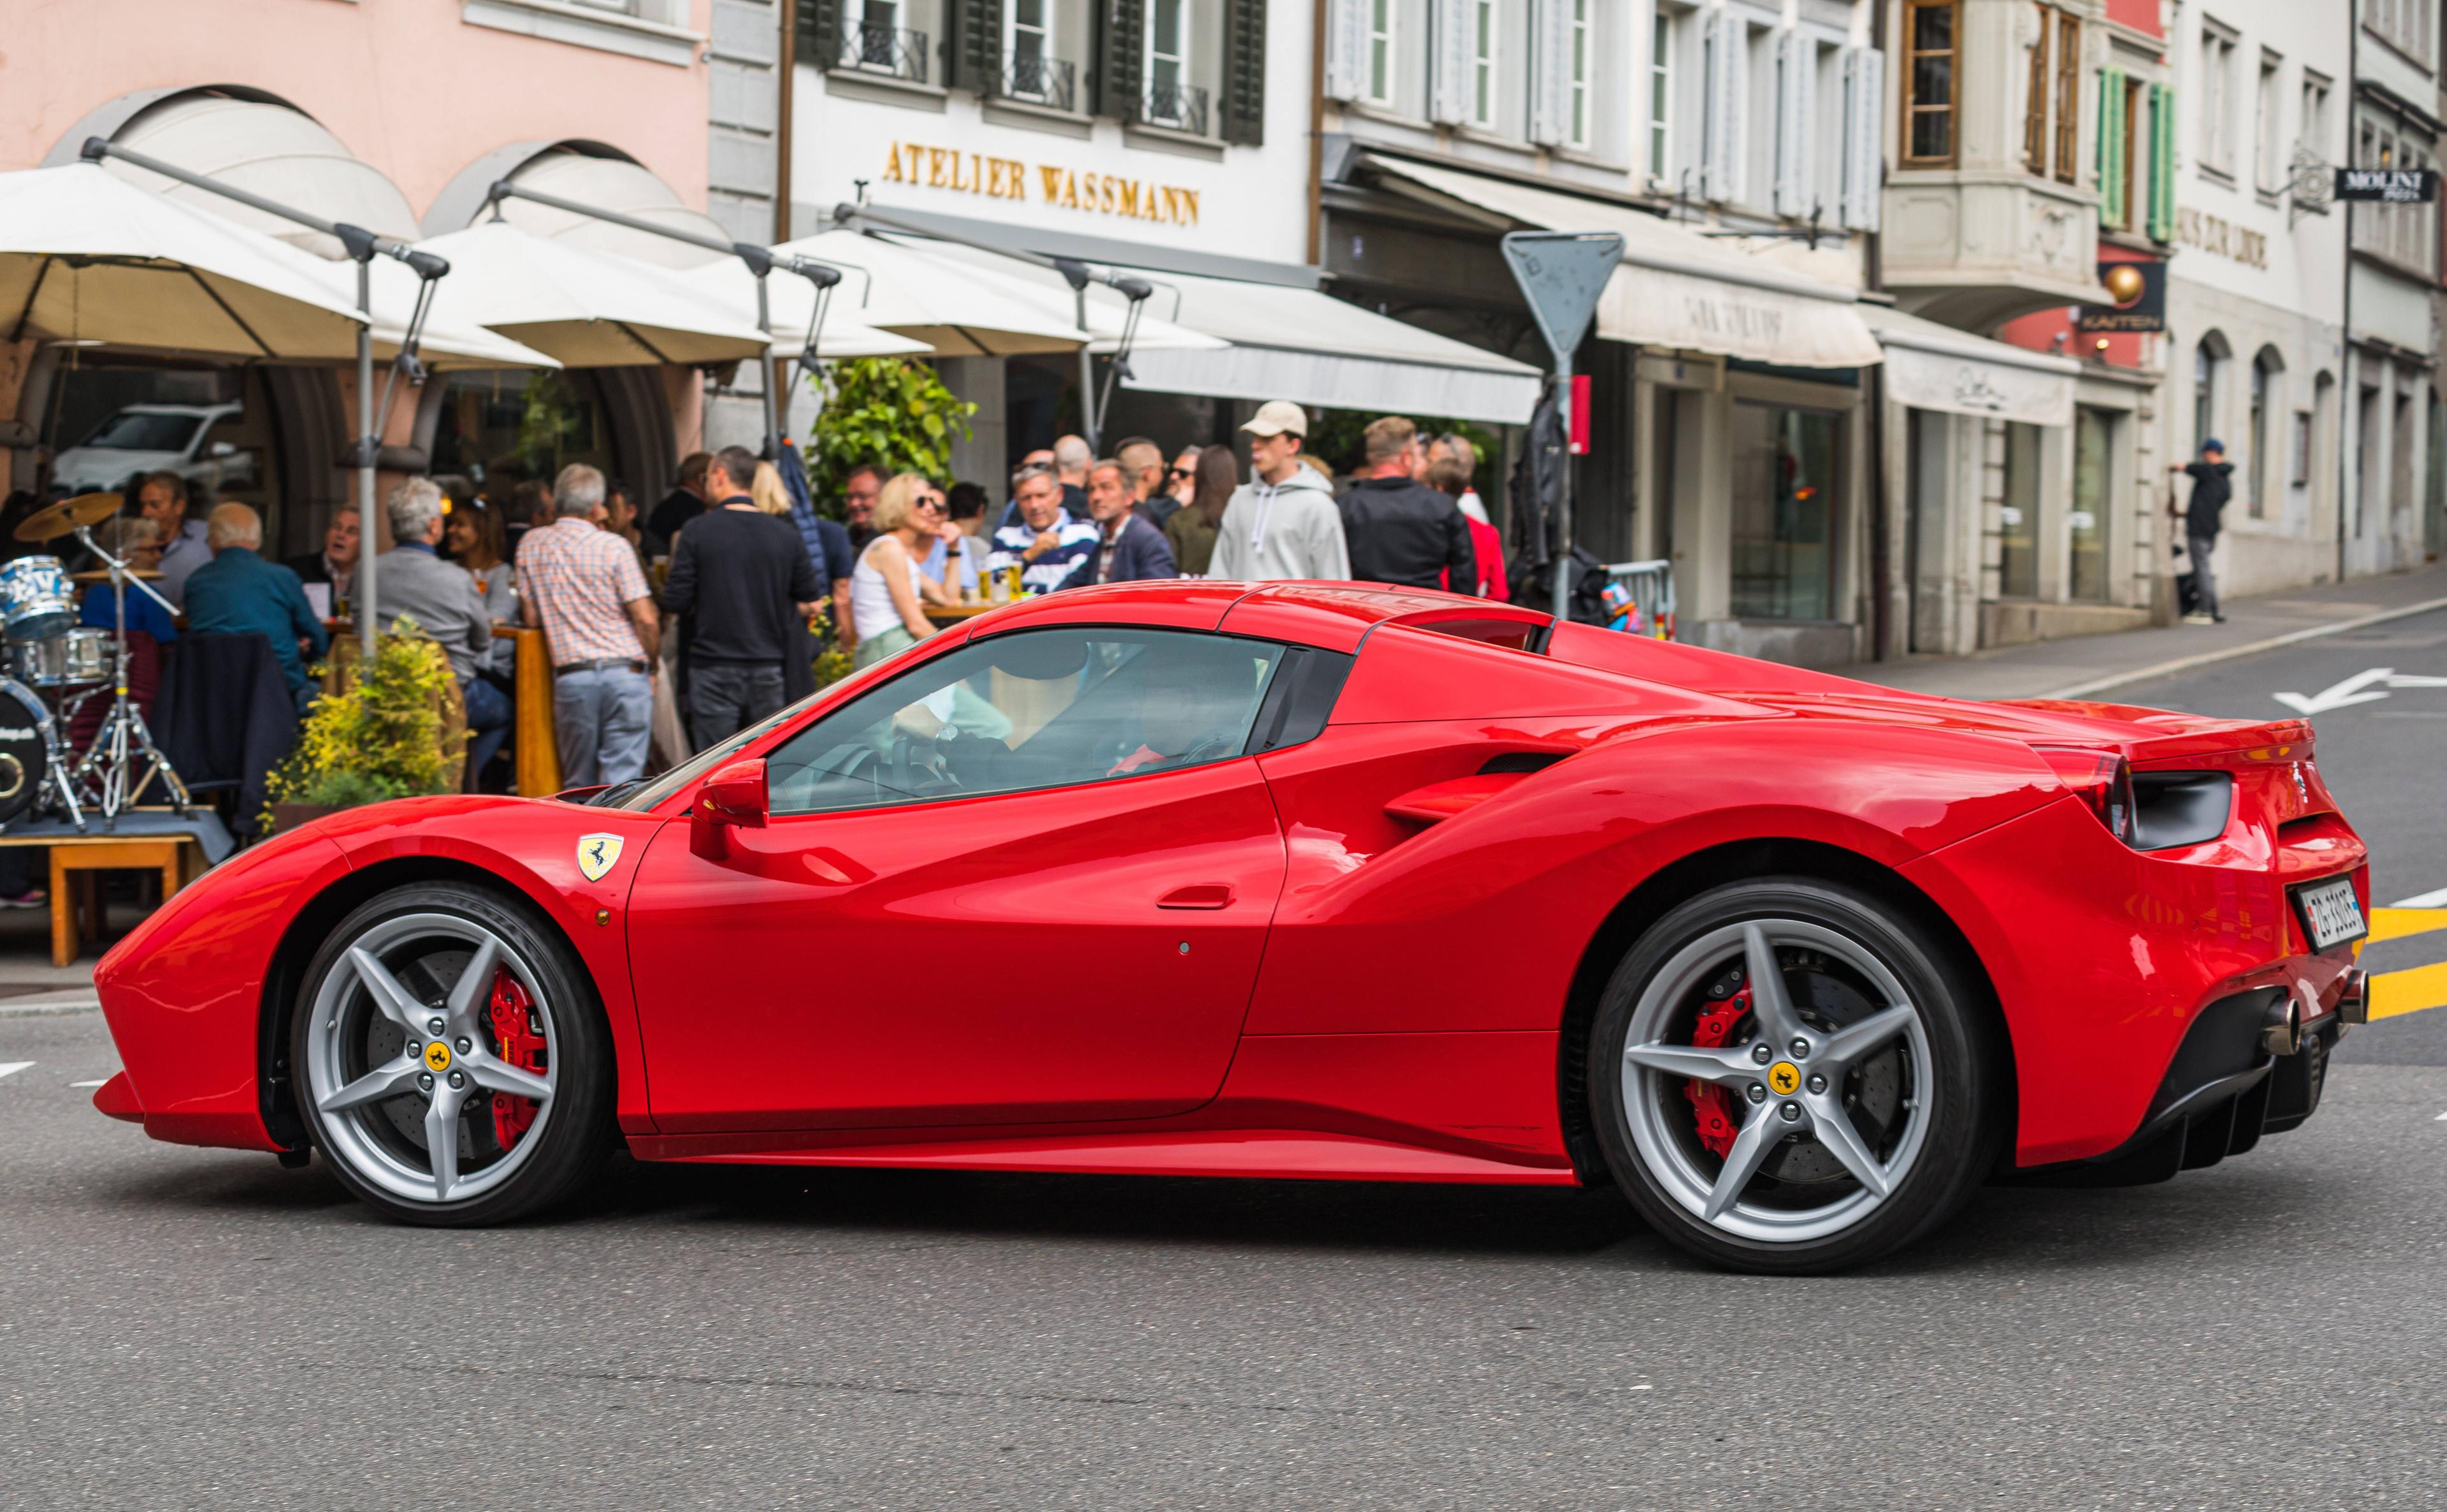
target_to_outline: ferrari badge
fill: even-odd
[[[577,842],[578,864],[582,875],[589,881],[599,880],[616,861],[622,849],[622,838],[616,835],[599,833],[581,836]]]
[[[1768,1078],[1771,1086],[1778,1095],[1790,1095],[1799,1088],[1801,1078],[1798,1068],[1790,1062],[1778,1062],[1771,1068]]]
[[[439,1073],[447,1069],[451,1061],[451,1053],[447,1046],[439,1039],[427,1044],[423,1054],[423,1059],[432,1072]]]

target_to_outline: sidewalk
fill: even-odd
[[[1920,657],[1835,669],[1840,674],[1888,687],[1963,698],[1998,699],[2101,696],[2122,685],[2372,622],[2447,605],[2447,565],[2436,564],[2410,572],[2228,601],[2226,623],[2207,626],[2181,625],[2047,641],[1955,657]]]

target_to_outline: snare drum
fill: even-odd
[[[59,558],[49,556],[26,556],[0,565],[0,623],[9,640],[29,641],[48,638],[73,627],[77,615],[72,585]]]
[[[111,635],[106,630],[79,627],[43,640],[23,642],[14,649],[22,679],[38,687],[69,687],[105,682],[110,678]]]

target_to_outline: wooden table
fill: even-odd
[[[514,686],[515,786],[521,796],[546,797],[562,789],[553,712],[553,670],[546,640],[541,630],[498,625],[492,629],[495,639],[515,642]]]
[[[923,615],[931,621],[947,624],[958,623],[1007,606],[982,602],[965,603],[955,605],[923,604],[922,609]]]
[[[80,956],[84,937],[100,934],[104,921],[95,874],[106,870],[142,870],[159,872],[164,901],[207,868],[201,845],[191,836],[96,833],[85,835],[0,836],[0,847],[37,845],[49,847],[48,888],[54,966],[67,966]]]

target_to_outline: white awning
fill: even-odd
[[[114,143],[279,202],[306,208],[328,219],[358,225],[386,236],[412,242],[418,234],[415,217],[401,191],[375,167],[353,155],[327,127],[295,108],[210,92],[172,96],[140,112],[112,134]],[[344,255],[336,239],[183,182],[112,159],[104,170],[142,187],[332,259]]]
[[[1887,350],[1886,390],[1890,399],[1912,407],[2047,425],[2068,425],[2073,421],[2078,362],[1984,338],[1895,310],[1865,305],[1861,311]]]
[[[1796,368],[1862,368],[1883,360],[1883,350],[1864,321],[1853,291],[1794,274],[1639,210],[1392,157],[1371,156],[1371,165],[1429,193],[1530,226],[1562,231],[1617,233],[1624,237],[1623,265],[1613,274],[1597,308],[1597,333],[1603,338],[1657,349],[1692,351]]]
[[[1157,288],[1149,302],[1151,312],[1227,343],[1222,350],[1134,350],[1128,387],[1252,401],[1285,399],[1307,406],[1457,418],[1493,424],[1525,424],[1546,381],[1539,369],[1311,290],[1159,272],[1143,272]]]

